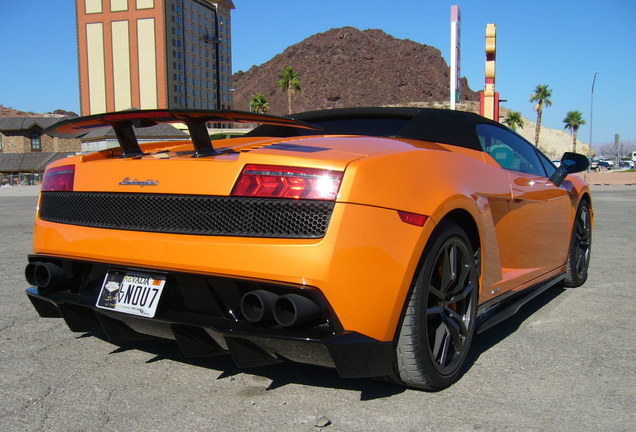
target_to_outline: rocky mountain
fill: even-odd
[[[17,117],[41,117],[42,115],[40,114],[29,112],[22,111],[0,105],[0,118]]]
[[[290,66],[301,76],[301,92],[294,96],[293,111],[297,112],[317,109],[364,106],[401,105],[417,102],[447,101],[449,97],[449,68],[438,49],[406,39],[398,39],[380,30],[359,30],[348,26],[314,35],[292,46],[260,66],[254,66],[245,72],[239,71],[233,75],[234,105],[236,109],[247,110],[249,100],[254,93],[263,92],[270,106],[269,114],[287,115],[287,94],[277,87],[276,82],[285,67]],[[479,95],[470,89],[466,79],[462,78],[462,101],[479,101]]]
[[[43,114],[39,113],[27,112],[0,105],[0,118],[21,117],[77,117],[78,115],[72,111],[68,111],[59,109],[52,112]]]

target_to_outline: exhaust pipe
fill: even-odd
[[[29,284],[35,286],[42,288],[55,288],[64,285],[66,281],[65,271],[61,267],[49,262],[32,262],[27,265],[25,269],[25,276]]]
[[[319,306],[311,300],[305,297],[295,294],[289,294],[279,297],[274,306],[274,318],[278,324],[285,328],[314,325],[322,322],[322,315]]]
[[[246,320],[254,324],[266,325],[270,325],[274,324],[274,318],[273,314],[274,306],[278,298],[276,294],[263,290],[256,290],[245,293],[241,300],[241,310],[242,314]]]

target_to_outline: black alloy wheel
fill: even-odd
[[[582,201],[578,209],[574,223],[566,271],[565,285],[568,287],[577,287],[583,285],[587,278],[591,254],[592,232],[592,225],[588,202]]]
[[[479,284],[478,279],[477,263],[467,236],[459,226],[451,222],[443,221],[436,229],[424,253],[425,258],[417,277],[404,316],[397,343],[395,380],[412,387],[428,390],[439,390],[452,384],[460,374],[470,346],[475,328],[476,308]]]

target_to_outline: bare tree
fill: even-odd
[[[606,158],[610,158],[615,160],[624,157],[630,156],[636,149],[636,141],[629,141],[625,142],[620,142],[620,145],[618,146],[614,143],[606,143],[602,145],[599,149],[599,155]]]

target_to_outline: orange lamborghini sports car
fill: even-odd
[[[62,317],[73,332],[103,332],[115,343],[157,338],[174,340],[186,356],[230,355],[240,368],[290,361],[336,368],[341,377],[382,377],[410,387],[436,391],[453,383],[463,370],[473,335],[509,317],[531,298],[554,285],[577,286],[585,283],[591,251],[592,205],[589,188],[579,176],[569,174],[585,170],[589,162],[584,156],[566,152],[558,169],[532,145],[503,125],[471,113],[417,108],[354,108],[307,112],[284,118],[236,111],[142,110],[95,115],[62,121],[46,133],[75,134],[106,126],[114,128],[120,147],[60,160],[49,166],[43,180],[34,231],[33,250],[25,270],[28,296],[41,317]],[[135,131],[164,122],[186,124],[192,140],[139,144]],[[239,122],[260,125],[242,137],[211,141],[207,124]]]

